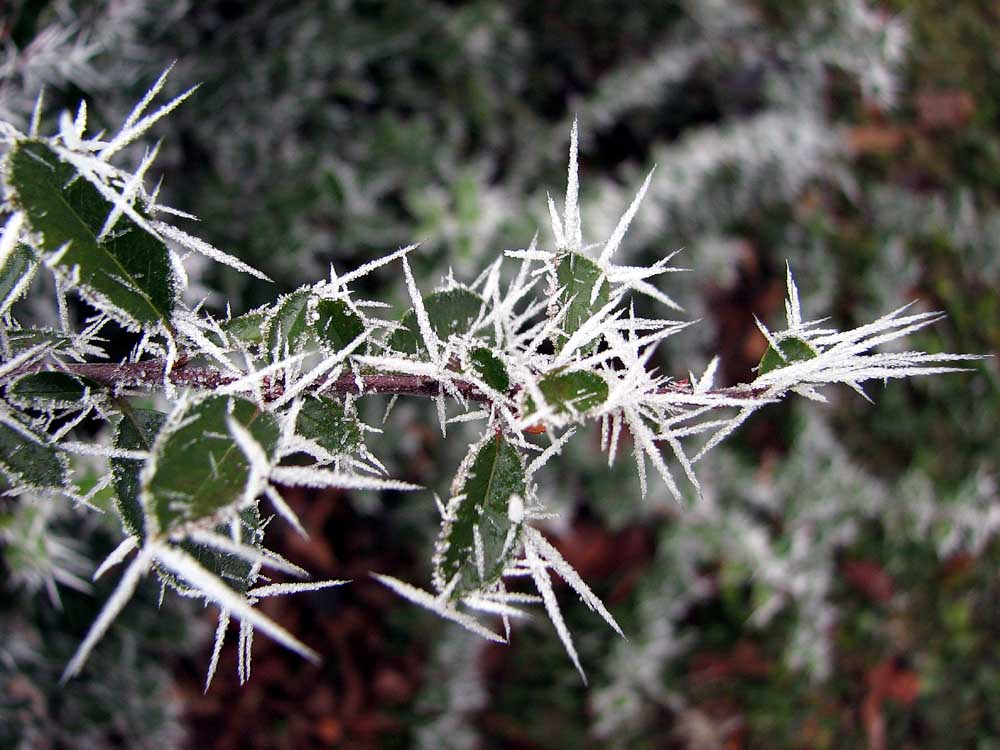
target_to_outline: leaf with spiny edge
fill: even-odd
[[[524,464],[518,451],[501,434],[489,434],[485,439],[472,446],[460,468],[452,488],[452,496],[459,499],[448,506],[448,517],[444,520],[434,556],[434,586],[441,592],[457,574],[460,578],[451,593],[451,599],[457,599],[469,592],[481,590],[499,580],[517,548],[522,524],[511,521],[509,510],[511,495],[526,496],[526,478]],[[481,541],[483,570],[481,578],[477,560],[476,537]]]
[[[143,464],[142,460],[114,457],[110,462],[116,493],[114,504],[126,533],[137,538],[141,545],[146,537],[143,508],[140,498],[140,475]],[[115,434],[115,447],[126,450],[147,451],[154,444],[156,437],[166,420],[166,415],[157,411],[130,407],[126,410]],[[250,580],[251,564],[235,555],[185,540],[180,545],[204,567],[224,580],[242,594],[254,583]],[[253,506],[239,511],[245,543],[258,546],[262,536],[262,524],[258,508]],[[189,590],[177,577],[157,566],[158,576],[171,587],[185,592]],[[228,535],[228,524],[216,527],[216,533]]]
[[[431,326],[439,339],[443,341],[452,335],[470,332],[482,308],[483,300],[477,293],[463,287],[456,288],[435,292],[425,297],[423,301]],[[388,340],[388,346],[397,351],[410,354],[427,351],[419,329],[416,313],[411,309],[401,319],[402,328],[395,330]]]
[[[249,461],[229,431],[227,420],[229,416],[247,430],[268,456],[273,456],[279,437],[279,428],[275,419],[249,400],[225,396],[211,396],[188,407],[176,424],[161,432],[153,446],[152,471],[144,479],[142,494],[147,530],[167,531],[181,523],[211,516],[240,500],[246,489],[252,473]]]
[[[83,295],[117,319],[142,326],[159,323],[169,326],[176,295],[168,249],[162,240],[141,228],[127,216],[120,217],[114,229],[105,239],[98,239],[104,223],[114,207],[86,180],[42,141],[24,140],[15,145],[6,158],[6,173],[12,201],[24,212],[32,229],[41,236],[41,249],[53,253],[64,250],[55,265],[68,271],[77,267]]]

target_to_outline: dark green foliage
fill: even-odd
[[[354,452],[363,442],[358,420],[353,415],[346,413],[343,404],[338,400],[324,396],[308,396],[304,400],[297,419],[296,426],[297,433],[316,442],[322,447],[334,455],[346,455]]]
[[[61,372],[48,371],[25,375],[10,385],[7,390],[7,396],[15,402],[29,406],[37,404],[44,407],[53,406],[70,406],[83,400],[98,385],[89,379]]]
[[[473,350],[469,357],[472,366],[478,376],[488,385],[500,393],[504,393],[510,388],[510,379],[506,368],[502,361],[488,349],[480,347]]]
[[[0,270],[0,308],[6,308],[15,300],[10,297],[24,281],[27,276],[29,281],[37,267],[33,251],[26,245],[21,244],[15,248]]]
[[[80,282],[87,290],[105,299],[129,321],[140,324],[169,324],[174,304],[174,288],[167,248],[163,242],[137,226],[131,219],[122,216],[107,239],[98,240],[98,235],[113,206],[101,196],[95,187],[78,175],[72,167],[62,162],[53,150],[42,142],[26,141],[14,148],[7,157],[8,178],[14,191],[14,198],[27,215],[33,229],[42,235],[44,251],[55,252],[68,245],[57,265],[66,269],[79,266]]]
[[[141,540],[145,538],[144,514],[140,497],[140,472],[142,468],[142,462],[138,460],[119,458],[111,458],[110,463],[113,474],[116,493],[115,505],[124,529],[128,534]],[[130,407],[125,410],[116,432],[114,446],[119,449],[149,451],[167,416],[157,411]]]
[[[452,494],[465,496],[453,511],[453,518],[444,524],[435,557],[435,585],[442,589],[457,573],[462,576],[451,597],[460,598],[462,594],[481,587],[475,552],[475,526],[482,541],[484,562],[483,581],[487,584],[498,579],[517,546],[517,526],[511,522],[507,512],[512,493],[525,497],[525,472],[522,460],[517,450],[498,433],[473,447],[462,468],[468,471]],[[505,543],[512,528],[515,536],[505,549]]]
[[[61,332],[53,329],[38,329],[32,328],[7,332],[8,338],[12,353],[17,354],[40,344],[48,344],[51,348],[57,349],[70,341],[67,336]]]
[[[481,297],[470,290],[461,287],[434,293],[423,298],[423,303],[432,327],[439,339],[444,340],[453,334],[460,334],[468,332],[480,313],[483,301]],[[423,339],[420,334],[415,312],[410,309],[401,320],[402,328],[396,331],[388,338],[388,345],[397,351],[412,354],[424,351]]]
[[[7,476],[8,481],[15,484],[47,488],[62,488],[67,480],[66,462],[63,455],[42,436],[27,437],[32,433],[26,428],[16,430],[6,424],[0,423],[0,471]]]
[[[296,354],[317,346],[340,351],[364,331],[364,324],[358,315],[342,300],[321,299],[306,289],[300,289],[285,297],[267,317],[265,340],[268,352],[280,359],[284,356],[286,346],[289,354]],[[239,318],[236,330],[239,337],[250,342],[253,338],[253,327],[258,318],[254,315]],[[354,352],[360,354],[366,350],[366,345],[362,344]]]
[[[763,375],[793,363],[811,359],[817,356],[815,348],[805,341],[796,337],[788,337],[778,342],[781,354],[776,351],[773,346],[769,346],[762,357],[757,369],[758,376]]]
[[[364,324],[358,315],[342,300],[323,299],[319,301],[316,311],[317,317],[314,328],[320,340],[335,350],[341,350],[347,347],[350,343],[364,332]],[[357,354],[364,354],[367,349],[367,344],[362,344],[353,351]]]
[[[260,344],[263,339],[263,331],[267,317],[265,311],[257,310],[245,314],[232,319],[222,324],[223,330],[240,341],[249,345]]]
[[[556,271],[557,283],[563,290],[558,298],[559,307],[568,306],[568,310],[562,322],[562,330],[565,335],[559,342],[564,343],[566,339],[579,329],[583,322],[592,317],[593,313],[608,303],[610,298],[609,284],[604,278],[596,298],[592,304],[591,299],[594,287],[602,275],[600,268],[593,261],[578,253],[571,252],[562,256],[558,263]]]
[[[539,380],[538,385],[548,404],[553,407],[558,414],[583,413],[603,403],[608,398],[609,390],[607,382],[599,375],[590,371],[576,371],[568,373],[551,373],[544,376]],[[527,397],[525,406],[527,414],[533,412],[536,408],[531,398]]]
[[[143,491],[149,494],[147,511],[153,514],[157,529],[167,530],[184,521],[207,517],[238,500],[245,490],[250,477],[250,466],[248,460],[231,435],[227,423],[229,416],[248,430],[267,454],[274,450],[279,432],[274,418],[260,411],[252,402],[237,398],[213,395],[186,410],[182,424],[156,445],[155,456],[156,468]]]
[[[283,356],[286,346],[289,354],[293,354],[302,350],[308,345],[311,331],[307,319],[310,294],[305,290],[297,290],[279,302],[272,313],[268,316],[266,333],[264,339],[268,352],[280,360]]]

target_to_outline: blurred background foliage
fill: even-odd
[[[295,287],[420,239],[415,262],[426,289],[450,269],[468,280],[503,249],[546,242],[545,192],[562,197],[570,122],[579,117],[585,237],[602,241],[652,164],[657,172],[623,250],[642,262],[684,248],[677,261],[692,271],[667,277],[662,286],[702,323],[664,349],[656,365],[682,378],[720,352],[727,381],[745,380],[766,346],[751,319],[779,316],[786,258],[795,271],[808,314],[855,326],[910,300],[949,317],[909,342],[914,350],[992,353],[1000,349],[1000,12],[993,0],[747,0],[388,2],[333,0],[159,3],[136,0],[12,0],[0,12],[0,114],[23,124],[40,85],[47,84],[49,117],[82,96],[96,125],[116,123],[161,70],[176,60],[171,86],[203,85],[162,127],[164,189],[173,205],[200,215],[198,234],[270,274],[273,285],[208,267],[194,292],[211,306],[241,312]],[[623,643],[569,598],[562,604],[592,684],[584,689],[547,625],[517,627],[511,646],[496,649],[403,604],[366,579],[371,569],[425,582],[436,517],[431,499],[289,493],[312,536],[307,543],[274,529],[282,552],[318,576],[356,579],[351,588],[275,603],[269,612],[324,655],[323,667],[311,667],[264,641],[244,689],[226,672],[203,698],[200,687],[208,650],[200,612],[155,613],[156,591],[133,603],[83,679],[61,689],[55,678],[103,596],[76,593],[52,571],[86,577],[109,543],[97,524],[84,534],[74,511],[30,499],[0,506],[4,644],[0,645],[0,745],[13,747],[788,748],[1000,748],[1000,660],[994,638],[1000,622],[998,368],[988,359],[970,373],[872,388],[873,407],[853,393],[832,393],[831,405],[787,403],[753,420],[701,467],[706,502],[683,512],[661,491],[642,504],[629,462],[608,469],[597,460],[596,435],[581,433],[542,488],[563,513],[549,535],[610,606],[630,639]],[[399,404],[373,448],[399,477],[444,491],[467,443],[441,439],[421,404]],[[405,307],[405,294],[394,271],[385,268],[369,291]],[[69,534],[73,549],[43,544],[25,558],[26,527],[48,540]],[[371,403],[367,421],[377,425],[385,403]],[[65,612],[52,611],[54,589]]]

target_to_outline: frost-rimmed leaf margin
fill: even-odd
[[[526,479],[524,462],[517,448],[499,432],[491,430],[478,442],[471,446],[457,472],[452,485],[452,498],[448,503],[433,557],[433,584],[439,593],[450,587],[452,599],[459,599],[467,593],[486,589],[499,580],[519,545],[522,523],[511,519],[509,511],[511,495],[526,496]]]
[[[153,536],[184,523],[214,517],[222,511],[235,508],[244,498],[252,479],[251,465],[229,430],[226,418],[230,417],[248,431],[269,457],[273,455],[281,432],[275,418],[252,401],[234,396],[210,395],[179,404],[158,434],[141,475],[141,498],[147,535]]]
[[[423,303],[432,328],[439,340],[446,341],[451,335],[472,333],[471,328],[479,316],[484,304],[483,298],[471,289],[461,286],[437,291],[423,298]],[[392,333],[386,343],[390,348],[400,352],[413,355],[425,352],[416,312],[411,309],[404,314],[400,321],[401,327]]]
[[[167,247],[163,241],[140,227],[127,216],[120,217],[115,231],[105,239],[98,239],[101,229],[114,208],[96,189],[42,139],[27,139],[17,142],[4,158],[2,170],[9,199],[26,216],[31,230],[41,238],[41,250],[55,255],[54,266],[62,271],[66,278],[78,284],[82,296],[122,324],[133,328],[159,324],[168,330],[176,300],[176,285]]]
[[[37,435],[24,426],[0,420],[0,470],[7,478],[10,483],[19,487],[47,490],[62,490],[68,482],[68,459],[47,437]]]

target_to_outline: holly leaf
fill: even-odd
[[[516,550],[522,525],[511,520],[509,510],[511,496],[517,494],[523,498],[526,493],[524,464],[518,451],[499,434],[491,435],[471,447],[453,484],[452,494],[457,500],[449,504],[445,521],[437,543],[434,559],[434,584],[441,592],[457,574],[460,578],[452,593],[452,598],[457,599],[466,593],[484,588],[499,579]],[[477,536],[480,541],[481,554],[477,552]]]
[[[454,334],[467,333],[478,317],[484,301],[478,294],[462,287],[436,292],[424,298],[423,302],[432,328],[439,339],[443,341]],[[426,352],[415,313],[411,308],[401,319],[402,328],[395,330],[388,340],[388,346],[397,351],[410,354]]]
[[[69,273],[76,269],[82,296],[123,322],[141,326],[159,323],[169,324],[175,301],[175,290],[167,247],[160,239],[141,228],[127,216],[121,216],[112,233],[100,241],[98,235],[114,206],[42,141],[27,140],[17,143],[6,158],[6,172],[12,200],[26,215],[32,230],[40,235],[42,250],[53,253],[65,248],[54,265]]]
[[[167,434],[161,433],[153,447],[153,470],[142,489],[144,507],[159,530],[166,531],[181,523],[208,517],[240,500],[251,478],[250,462],[229,431],[227,420],[229,416],[248,430],[269,457],[273,455],[279,436],[279,429],[275,419],[248,400],[223,396],[212,396],[189,407],[179,422]]]

